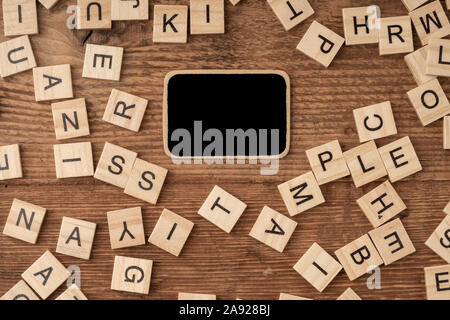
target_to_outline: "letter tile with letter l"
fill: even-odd
[[[358,300],[362,300],[356,293],[353,289],[349,288],[348,288],[336,299],[339,300],[353,300],[357,301]]]
[[[26,283],[25,281],[21,280],[17,283],[9,290],[2,296],[1,295],[0,300],[41,300]]]
[[[93,243],[96,228],[96,224],[94,223],[82,220],[65,217],[63,217],[58,241],[57,245],[56,252],[67,255],[87,260],[89,260]]]
[[[426,63],[428,52],[428,46],[425,46],[405,56],[404,59],[414,78],[417,84],[417,85],[421,85],[429,81],[433,80],[437,78],[436,76],[426,74]]]
[[[429,42],[428,49],[428,54],[426,62],[426,74],[429,75],[448,77],[450,77],[450,40],[442,39],[437,39],[431,38]]]
[[[438,255],[448,263],[450,263],[450,215],[447,215],[439,225],[433,232],[425,243],[426,247],[427,246]]]
[[[224,4],[224,0],[190,0],[189,12],[190,14],[190,34],[223,34],[225,31]]]
[[[2,3],[4,30],[5,36],[29,35],[38,34],[38,21],[36,4],[36,0],[3,0]]]
[[[411,18],[408,16],[400,16],[396,17],[380,18],[379,43],[379,55],[386,55],[404,53],[408,53],[414,51],[413,35],[412,31]]]
[[[52,112],[56,139],[61,140],[78,137],[86,136],[90,134],[87,110],[85,100],[84,98],[69,100],[52,104]]]
[[[291,29],[314,14],[314,11],[310,4],[307,0],[267,0],[267,1],[274,12],[285,29],[287,31]]]
[[[380,18],[377,13],[372,10],[371,11],[371,7],[357,7],[353,8],[346,8],[342,9],[343,19],[344,24],[345,42],[346,45],[366,44],[378,43],[379,39],[379,32],[376,27],[377,21]],[[375,13],[375,17],[373,16]]]
[[[249,234],[252,237],[279,252],[283,252],[294,231],[298,223],[292,220],[280,213],[266,206],[265,206],[258,217]]]
[[[326,67],[328,67],[334,59],[337,54],[344,43],[345,39],[333,31],[322,25],[316,21],[313,22],[297,46],[297,49]]]
[[[111,29],[112,25],[111,18],[111,0],[78,0],[78,4],[77,25],[77,29]]]
[[[366,234],[334,252],[343,267],[347,275],[351,281],[356,279],[370,271],[373,267],[382,265],[383,261],[368,234]]]
[[[111,0],[111,17],[112,21],[142,20],[149,20],[149,0],[130,1],[116,0]]]
[[[182,5],[154,5],[153,41],[155,43],[186,43],[187,41],[188,11],[188,6]]]
[[[0,146],[0,181],[5,180],[18,178],[22,178],[23,174],[22,173],[21,159],[20,152],[20,148],[18,144],[13,144],[15,145]]]
[[[141,245],[145,244],[145,238],[141,207],[136,207],[130,208],[107,212],[107,217],[110,237],[111,247],[113,249],[117,249]]]
[[[450,300],[450,264],[446,265],[429,267],[424,268],[425,278],[426,294],[428,300]]]
[[[35,101],[42,101],[60,99],[73,98],[73,93],[71,71],[69,63],[68,64],[60,65],[41,67],[33,68],[33,75],[35,94]]]
[[[33,290],[43,299],[45,299],[51,295],[61,284],[65,282],[70,275],[70,273],[50,251],[46,251],[43,255],[32,264],[22,275],[22,277]]]
[[[55,300],[69,300],[67,301],[74,300],[88,300],[86,296],[84,294],[78,287],[76,284],[72,284],[70,287],[65,290],[62,294],[58,296]]]
[[[64,144],[54,145],[54,152],[56,175],[58,179],[63,178],[77,177],[94,176],[94,170],[92,152],[92,147],[90,142],[82,142],[80,143]]]
[[[130,292],[143,294],[147,294],[149,293],[152,270],[153,261],[151,260],[119,256],[116,256],[114,262],[114,266],[111,285],[111,290]]]
[[[82,77],[88,78],[108,80],[119,81],[121,72],[122,62],[124,49],[121,47],[106,46],[102,45],[87,44],[85,54]]]
[[[179,292],[178,295],[178,300],[216,300],[216,295],[210,294],[191,293]]]
[[[450,24],[445,12],[439,0],[432,2],[413,11],[409,13],[409,17],[410,16],[420,40],[422,45],[427,45],[430,38],[442,38],[450,34]]]
[[[0,43],[0,75],[2,78],[25,71],[33,68],[37,66],[29,38],[27,35],[19,37]]]

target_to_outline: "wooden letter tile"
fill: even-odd
[[[443,212],[450,215],[450,201],[444,209]]]
[[[336,299],[339,300],[362,300],[356,293],[353,289],[349,288],[348,288]]]
[[[411,18],[408,16],[401,16],[397,17],[382,18],[380,19],[379,42],[379,51],[380,55],[385,55],[403,53],[408,53],[414,51],[413,36],[411,22]]]
[[[114,267],[112,278],[111,289],[113,290],[145,294],[149,293],[152,269],[153,261],[144,259],[133,258],[120,256],[115,256]]]
[[[252,229],[249,235],[255,239],[269,246],[279,252],[283,252],[283,251],[297,226],[297,222],[292,220],[280,213],[266,206],[265,206],[261,212]]]
[[[72,284],[71,286],[55,299],[58,300],[88,300],[86,296],[84,294],[78,287],[76,284]]]
[[[402,0],[403,3],[408,10],[408,11],[412,11],[422,5],[428,1],[429,0]]]
[[[293,268],[301,275],[315,288],[321,293],[337,275],[342,270],[342,266],[329,254],[316,243],[315,242],[294,266]]]
[[[178,257],[189,235],[193,228],[194,223],[180,216],[169,210],[164,209],[159,219],[148,240],[152,244]]]
[[[36,101],[40,101],[71,98],[73,97],[71,71],[69,63],[64,65],[61,65],[33,68],[33,75]]]
[[[96,228],[96,224],[94,223],[82,220],[65,217],[63,217],[58,241],[57,245],[56,252],[67,255],[87,260],[89,260],[93,242]]]
[[[113,21],[136,20],[149,20],[149,0],[130,1],[122,0],[111,0],[111,18]]]
[[[41,227],[43,221],[46,213],[46,209],[39,206],[16,199],[14,199],[3,231],[5,235],[30,243],[35,244],[37,240]]]
[[[15,145],[0,146],[0,181],[5,180],[18,178],[22,178],[22,170],[20,153],[19,144],[13,144]]]
[[[428,239],[425,244],[438,255],[448,263],[450,263],[450,215],[447,215]]]
[[[37,0],[47,9],[51,9],[59,0]]]
[[[313,172],[319,185],[322,185],[329,182],[348,176],[350,173],[345,160],[338,139],[320,146],[307,150],[306,154]]]
[[[178,300],[216,300],[216,295],[208,294],[190,293],[179,292],[178,295]]]
[[[119,47],[108,46],[89,44],[87,44],[85,54],[82,77],[88,78],[108,80],[119,81],[120,77],[123,54],[123,48]]]
[[[267,0],[269,4],[273,11],[276,15],[285,29],[287,31],[291,29],[314,14],[314,10],[313,9],[307,0]]]
[[[241,0],[230,0],[230,1],[233,5],[233,6],[237,5],[240,1]]]
[[[145,238],[141,207],[134,207],[125,209],[107,212],[107,216],[110,236],[111,248],[116,249],[141,245],[145,244]]]
[[[190,34],[223,34],[225,31],[224,8],[224,0],[190,0]]]
[[[198,213],[207,220],[214,224],[224,231],[230,233],[247,206],[246,204],[235,197],[218,186],[215,186],[212,190],[200,209],[199,209]]]
[[[417,84],[420,85],[437,78],[436,76],[426,74],[426,63],[428,52],[428,46],[425,46],[409,54],[404,57],[405,61],[413,76]]]
[[[78,18],[77,23],[78,29],[111,29],[112,24],[111,21],[111,0],[78,0]]]
[[[369,26],[376,26],[377,21],[373,20],[381,17],[374,18],[371,16],[370,7],[356,7],[354,8],[345,8],[342,10],[343,14],[344,29],[345,37],[345,44],[348,45],[365,44],[378,43],[379,39],[379,32],[377,28]]]
[[[426,75],[432,75],[439,76],[450,77],[450,40],[441,39],[437,39],[431,38],[429,42],[428,48],[428,52],[426,66]]]
[[[70,276],[70,272],[66,269],[50,251],[46,251],[43,255],[30,266],[22,275],[22,277],[33,290],[43,299],[45,299],[49,296]]]
[[[188,10],[188,6],[180,5],[154,5],[154,12],[153,37],[153,42],[168,43],[187,43]]]
[[[3,14],[4,30],[5,36],[30,35],[38,33],[38,22],[36,4],[36,0],[3,0],[2,3]]]
[[[313,22],[299,43],[297,49],[326,67],[330,65],[344,43],[346,40],[336,33],[314,20]]]
[[[26,283],[25,281],[21,280],[16,284],[10,290],[0,297],[0,300],[40,300],[39,298]]]
[[[409,13],[409,17],[410,16],[420,40],[422,45],[428,44],[430,38],[440,38],[444,37],[450,33],[450,24],[445,12],[440,2],[441,1],[434,1]]]
[[[56,173],[57,178],[66,178],[75,177],[94,176],[94,171],[91,142],[83,142],[81,143],[64,144],[54,145],[54,153]]]
[[[79,99],[75,99],[52,104],[52,112],[56,139],[61,140],[89,135],[90,134],[87,110],[84,97]]]
[[[0,43],[0,76],[5,77],[25,71],[36,67],[36,63],[30,41],[27,35],[19,37]]]
[[[444,139],[443,137],[444,145],[444,149],[450,149],[450,116],[445,116],[443,122],[443,129]]]
[[[431,267],[424,268],[425,276],[425,280],[427,299],[430,300],[450,300],[450,264],[441,266]]]
[[[280,293],[279,300],[313,300],[311,299],[302,297],[284,293]]]

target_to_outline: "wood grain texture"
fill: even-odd
[[[443,219],[442,210],[450,199],[450,151],[442,148],[442,120],[423,128],[405,92],[417,86],[401,55],[379,56],[377,44],[343,47],[328,69],[294,49],[314,18],[343,37],[342,8],[365,5],[357,0],[316,0],[312,3],[316,14],[287,33],[266,2],[261,0],[243,0],[236,7],[225,1],[226,33],[222,35],[188,36],[188,44],[153,44],[152,39],[152,21],[114,22],[112,30],[94,31],[87,43],[125,47],[121,81],[115,82],[82,78],[84,51],[83,41],[89,30],[73,31],[66,28],[67,6],[77,2],[62,0],[50,12],[38,5],[39,35],[30,37],[38,66],[71,63],[75,98],[86,98],[91,134],[70,142],[92,141],[95,166],[107,141],[137,152],[140,158],[170,169],[157,206],[126,196],[121,189],[92,178],[56,179],[53,156],[54,132],[50,103],[35,103],[32,72],[28,71],[0,80],[0,145],[20,143],[24,178],[0,183],[0,226],[4,225],[14,197],[49,209],[36,246],[0,235],[0,295],[20,281],[20,276],[47,248],[54,253],[63,216],[90,221],[98,224],[90,261],[54,254],[65,266],[78,265],[82,273],[81,289],[89,299],[176,299],[179,291],[217,294],[218,299],[278,299],[280,292],[316,299],[335,299],[349,286],[363,299],[425,299],[424,268],[446,263],[423,244]],[[393,185],[408,207],[402,214],[402,221],[417,251],[413,254],[381,270],[382,290],[367,290],[365,275],[351,283],[342,271],[321,294],[291,268],[315,241],[328,252],[332,252],[371,230],[371,225],[355,201],[382,182],[378,181],[357,189],[349,177],[321,186],[326,203],[293,218],[299,225],[282,255],[247,235],[264,205],[287,215],[287,210],[277,189],[278,185],[311,170],[304,151],[339,138],[344,152],[360,144],[351,110],[387,100],[391,101],[399,134],[376,141],[379,147],[409,134],[424,170]],[[202,68],[252,69],[280,69],[289,73],[292,87],[291,140],[290,154],[281,161],[279,175],[262,177],[256,165],[176,165],[164,154],[162,135],[162,102],[164,77],[171,70]],[[167,208],[196,223],[180,257],[175,257],[150,244],[112,251],[110,247],[106,211],[142,205],[146,239],[150,235],[163,209]],[[196,213],[216,183],[246,203],[248,207],[231,233],[227,234]],[[140,131],[135,133],[101,121],[112,87],[150,100]],[[154,260],[149,296],[109,290],[115,255]],[[385,17],[407,15],[407,10],[400,1],[375,0]],[[163,0],[156,4],[188,4],[188,1]],[[450,91],[449,79],[441,79],[444,91]],[[53,300],[66,289],[64,285],[49,297]],[[420,46],[419,38],[414,34],[415,48]],[[5,41],[1,22],[0,40]]]

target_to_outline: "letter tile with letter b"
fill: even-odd
[[[153,42],[166,43],[187,43],[188,10],[188,6],[182,5],[154,5],[154,12],[153,37]]]
[[[179,292],[178,295],[178,300],[216,300],[216,295],[210,294],[191,293]]]
[[[108,225],[109,229],[111,248],[116,249],[141,245],[145,244],[145,238],[141,207],[129,208],[107,212]]]
[[[82,142],[80,143],[64,144],[54,145],[54,153],[56,173],[57,178],[83,177],[88,176],[94,176],[94,171],[91,142]]]
[[[353,110],[353,113],[360,142],[361,143],[397,134],[397,130],[394,118],[390,101],[386,101],[381,103],[360,108]]]
[[[18,178],[22,178],[23,174],[22,173],[21,159],[20,154],[20,149],[18,144],[13,144],[15,145],[0,146],[0,181],[5,180]]]
[[[223,34],[225,31],[224,6],[224,0],[190,0],[190,34]]]
[[[348,45],[365,44],[378,43],[379,39],[379,35],[378,30],[376,27],[377,21],[380,18],[376,12],[371,11],[371,7],[357,7],[353,8],[346,8],[342,9],[344,26],[345,40],[345,44]],[[375,17],[372,15],[375,14]]]
[[[38,20],[37,15],[36,0],[3,0],[2,3],[4,30],[5,36],[29,35],[38,34]]]
[[[0,300],[41,300],[26,283],[25,281],[21,280],[16,284],[2,296],[1,295]]]
[[[273,11],[276,15],[285,29],[287,31],[291,29],[314,14],[314,10],[310,4],[307,0],[267,0],[269,4]]]
[[[130,292],[144,294],[149,294],[153,261],[150,260],[119,256],[115,257],[111,286],[111,290]]]
[[[353,289],[349,288],[348,288],[336,299],[339,300],[349,300],[349,301],[353,300],[357,301],[358,300],[362,300],[356,293]]]
[[[441,1],[434,1],[411,12],[409,14],[413,23],[422,45],[428,44],[430,38],[441,38],[447,36],[450,32],[450,24],[445,12],[440,2]]]
[[[102,45],[87,44],[86,47],[84,63],[83,68],[82,77],[88,78],[108,80],[119,81],[121,72],[123,53],[124,49],[121,47],[106,46]]]
[[[55,300],[69,300],[67,301],[74,300],[88,300],[86,296],[84,294],[78,287],[76,284],[72,284],[70,287],[65,290],[62,294],[58,296]]]
[[[436,39],[432,38],[429,40],[428,51],[426,66],[426,74],[429,75],[448,77],[450,77],[450,40],[440,39]]]
[[[63,217],[56,252],[67,255],[87,260],[89,260],[93,243],[96,228],[96,224],[94,223],[82,220],[65,217]]]
[[[84,98],[69,100],[52,104],[52,112],[56,139],[61,140],[78,137],[86,136],[90,134],[87,110],[85,100]]]
[[[428,247],[448,263],[450,263],[450,215],[447,215],[439,225],[434,231],[425,243]]]
[[[408,16],[397,16],[399,17],[380,18],[379,43],[379,51],[380,55],[384,55],[404,53],[408,53],[414,51],[413,35],[412,31],[411,18]]]
[[[450,300],[450,264],[446,265],[424,268],[425,278],[426,294],[428,300]]]
[[[5,77],[25,71],[33,68],[37,66],[29,38],[27,35],[19,37],[0,43],[0,76],[4,78]]]
[[[78,29],[111,29],[112,25],[111,20],[111,0],[78,0],[78,6],[77,25]]]
[[[111,0],[111,19],[114,21],[139,20],[149,20],[149,0],[130,1],[118,0]]]
[[[405,56],[404,59],[414,78],[417,84],[420,85],[437,78],[436,76],[426,74],[426,63],[428,52],[428,46],[425,46]]]
[[[73,97],[72,82],[70,64],[65,64],[61,65],[43,67],[33,68],[33,74],[35,94],[35,100],[40,101],[71,98]]]

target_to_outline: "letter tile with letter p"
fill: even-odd
[[[116,256],[115,259],[111,285],[111,289],[113,290],[145,294],[149,293],[152,269],[153,261],[151,260],[142,259],[120,256]]]
[[[84,63],[83,68],[82,77],[88,78],[108,80],[119,81],[120,77],[123,54],[124,49],[120,47],[107,46],[101,45],[87,44],[86,47]]]

